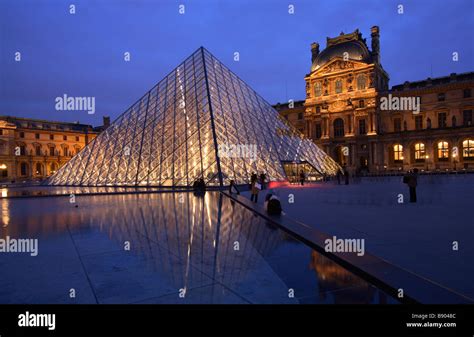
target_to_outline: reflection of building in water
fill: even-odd
[[[328,296],[328,292],[335,290],[341,289],[341,291],[335,291],[331,293],[334,297],[334,303],[374,303],[377,299],[377,291],[378,293],[378,303],[383,304],[388,302],[385,294],[368,283],[328,258],[312,250],[310,268],[314,269],[317,275],[319,287],[319,295],[321,300],[325,300]]]
[[[207,192],[204,197],[197,197],[190,193],[173,193],[89,196],[76,198],[77,208],[69,202],[69,197],[26,199],[2,200],[2,221],[7,227],[0,226],[0,237],[35,237],[46,244],[48,237],[61,236],[72,236],[73,241],[88,241],[87,245],[109,244],[108,239],[116,243],[116,252],[133,255],[145,262],[157,281],[166,283],[176,289],[185,289],[215,281],[239,292],[248,292],[256,303],[294,303],[298,300],[287,298],[291,283],[286,276],[297,268],[305,268],[308,255],[301,254],[301,266],[285,265],[285,269],[279,272],[272,262],[279,252],[286,251],[290,254],[295,251],[284,245],[296,240],[239,204],[217,192]],[[372,303],[376,291],[368,287],[366,283],[313,251],[311,264],[316,271],[317,280],[309,273],[309,287],[316,289],[319,281],[320,296],[324,300],[326,291],[343,288],[358,287],[358,291],[335,292],[335,303]],[[130,252],[122,252],[125,240],[130,242]],[[11,206],[20,204],[23,208]],[[213,301],[205,299],[205,304]]]

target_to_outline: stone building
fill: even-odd
[[[285,105],[274,106],[282,116],[298,128],[304,125],[304,133],[311,138],[338,162],[353,172],[404,171],[415,167],[424,170],[474,169],[474,126],[473,121],[474,99],[472,94],[474,86],[474,72],[458,74],[397,85],[389,89],[389,76],[383,68],[380,59],[379,27],[371,27],[371,50],[359,31],[327,39],[326,48],[320,52],[318,42],[311,45],[312,62],[311,71],[306,77],[306,99],[303,119],[293,117],[301,113],[290,109]],[[295,102],[295,107],[301,106],[300,102]]]
[[[55,172],[94,138],[100,131],[106,127],[110,120],[105,116],[104,121],[104,126],[95,129],[90,125],[75,123],[56,122],[52,121],[31,119],[7,116],[0,116],[0,182],[16,182],[32,180],[41,180]]]

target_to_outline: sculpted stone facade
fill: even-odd
[[[39,120],[6,116],[0,116],[0,181],[4,183],[18,183],[31,180],[41,180],[55,172],[94,138],[108,124],[108,119],[104,118],[104,127],[94,128],[90,125]]]
[[[351,173],[367,172],[404,171],[417,167],[421,170],[465,170],[474,169],[474,126],[473,122],[474,102],[474,73],[452,74],[448,76],[398,85],[388,88],[389,77],[380,63],[379,28],[375,25],[371,30],[371,51],[367,46],[366,41],[358,30],[349,34],[342,34],[335,38],[327,38],[327,47],[320,53],[318,42],[311,45],[312,60],[311,71],[305,78],[306,84],[306,98],[304,102],[295,102],[295,107],[304,106],[304,117],[296,119],[291,116],[300,112],[293,111],[284,105],[275,106],[280,113],[291,122],[297,122],[300,130],[304,124],[304,133],[311,138],[340,164],[345,165]],[[385,109],[381,101],[390,97],[403,98],[403,103],[412,102],[417,109],[393,105],[396,109]]]

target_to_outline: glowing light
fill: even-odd
[[[7,165],[5,164],[0,164],[0,169],[7,169]]]

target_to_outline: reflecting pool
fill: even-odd
[[[74,204],[68,196],[56,197],[1,199],[1,214],[0,239],[38,239],[38,256],[33,256],[25,252],[0,252],[0,303],[226,303],[278,303],[285,304],[310,303],[398,303],[395,299],[298,241],[252,212],[218,192],[207,192],[204,197],[185,192],[175,193],[77,196]]]

